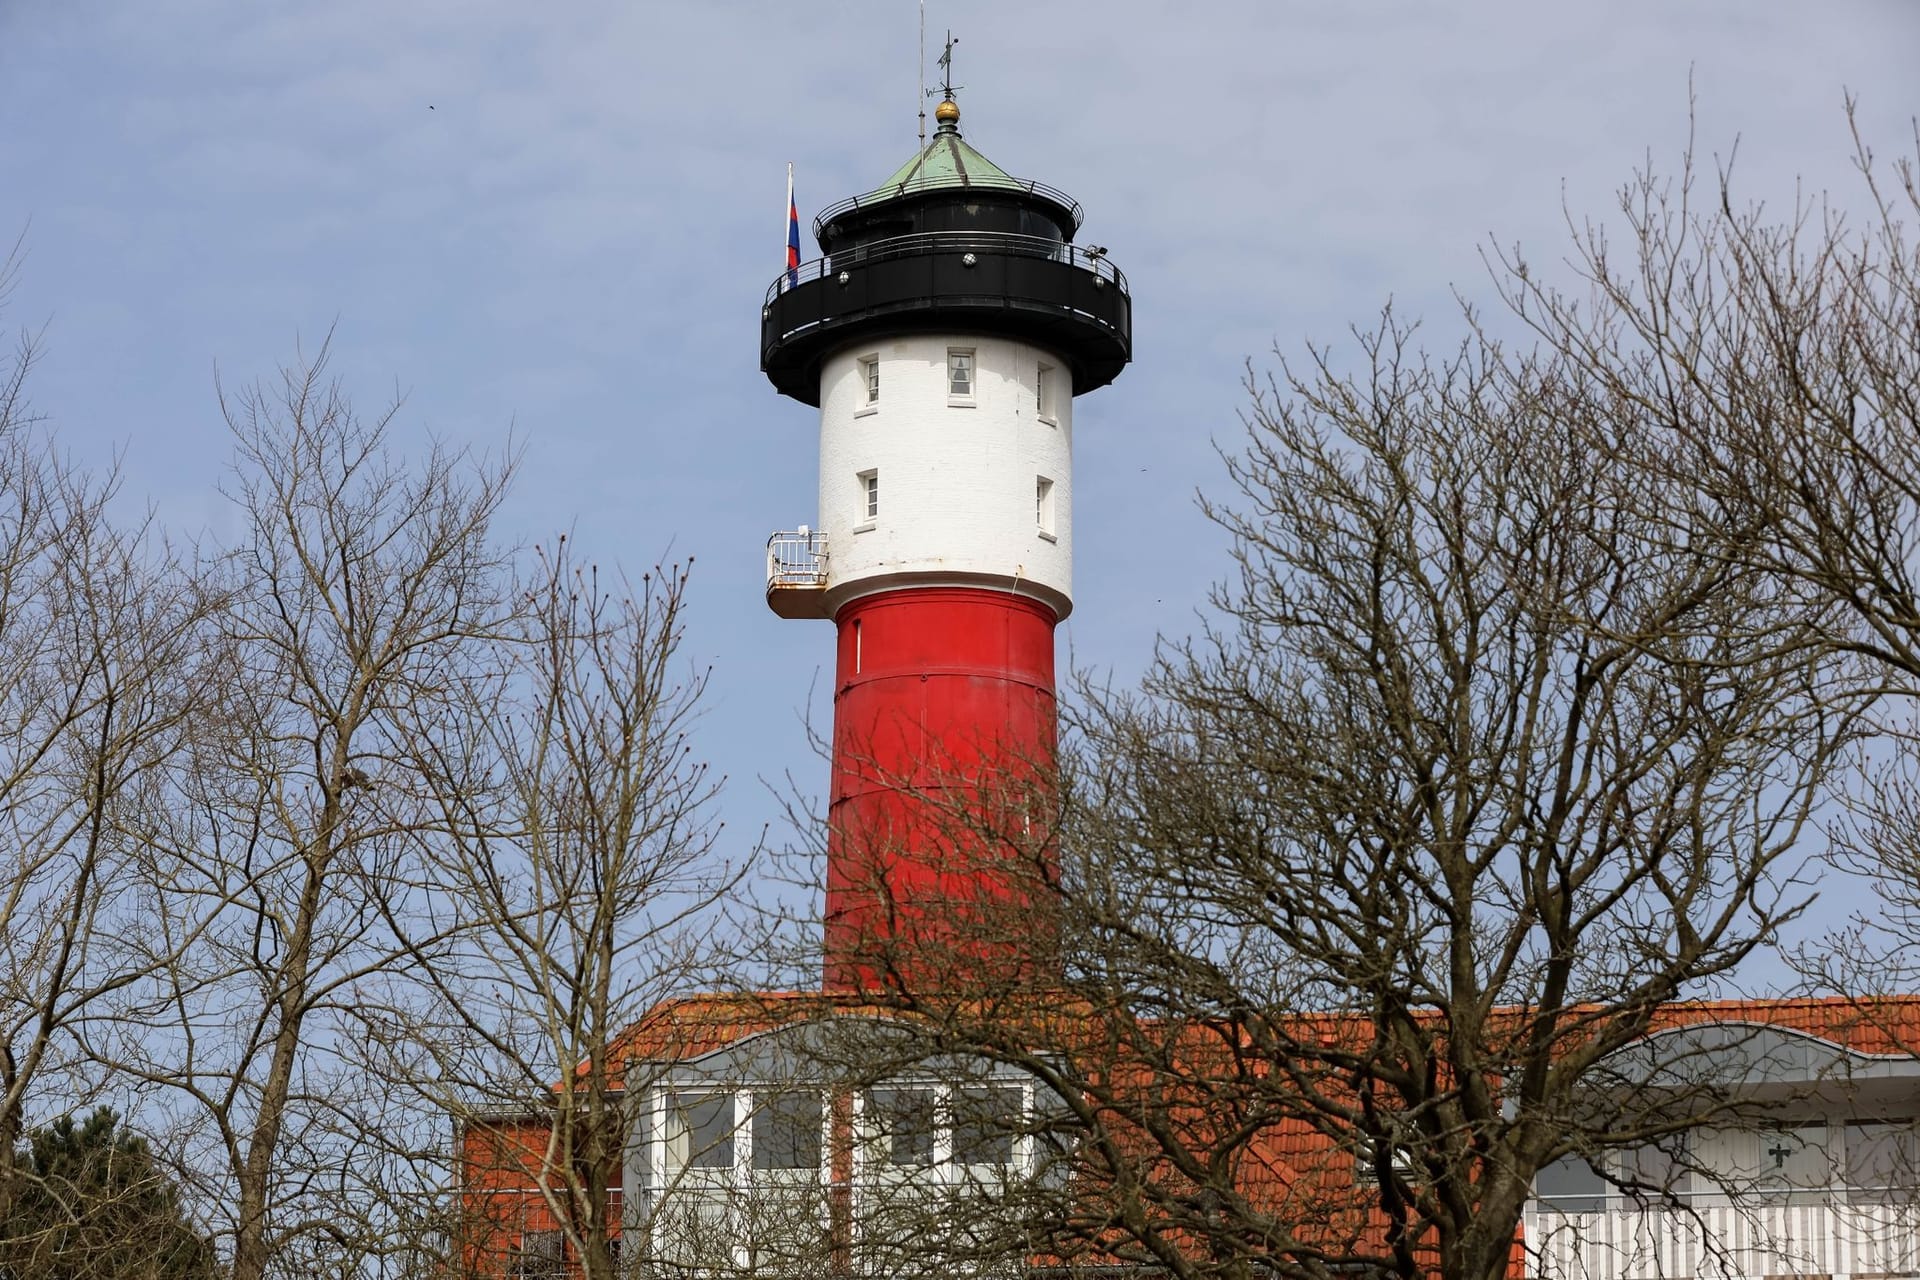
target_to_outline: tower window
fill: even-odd
[[[1046,477],[1036,477],[1035,496],[1036,527],[1042,536],[1051,539],[1055,536],[1054,490],[1054,482]]]
[[[870,527],[877,518],[878,508],[878,470],[869,470],[857,474],[860,518],[859,523]]]
[[[974,352],[970,349],[948,349],[948,371],[949,393],[951,398],[971,399],[975,393]]]
[[[880,366],[877,356],[859,360],[865,388],[865,403],[870,405],[876,404],[879,398],[880,382]]]
[[[1043,362],[1038,365],[1036,375],[1036,414],[1043,422],[1054,423],[1057,418],[1056,400],[1057,390],[1057,379],[1055,366]]]

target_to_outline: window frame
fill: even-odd
[[[1046,361],[1039,361],[1036,366],[1035,401],[1036,416],[1039,421],[1049,426],[1058,427],[1058,366]]]
[[[946,366],[945,371],[947,400],[950,407],[974,407],[977,403],[980,370],[977,347],[948,347],[946,354]],[[967,375],[967,391],[955,391],[955,374],[963,368]]]
[[[749,1087],[741,1091],[751,1102],[745,1127],[750,1130],[747,1146],[746,1172],[749,1177],[763,1181],[779,1181],[778,1175],[810,1171],[817,1175],[823,1171],[830,1146],[828,1127],[831,1110],[828,1099],[820,1088]],[[793,1103],[808,1103],[812,1114],[812,1159],[810,1163],[762,1163],[773,1158],[778,1144],[786,1140],[774,1132],[774,1127],[789,1116],[789,1109]],[[791,1133],[804,1135],[806,1126],[797,1126]]]
[[[1838,1164],[1839,1181],[1850,1204],[1909,1204],[1920,1198],[1920,1121],[1906,1118],[1879,1120],[1846,1120],[1832,1127],[1840,1131],[1842,1151]],[[1869,1170],[1862,1167],[1870,1145],[1893,1156],[1883,1169]],[[1885,1172],[1871,1181],[1862,1181],[1864,1174]]]
[[[860,372],[863,395],[854,411],[854,417],[865,417],[877,412],[880,406],[880,357],[875,353],[870,355],[857,358],[857,366]]]
[[[1015,1076],[989,1076],[958,1081],[935,1081],[912,1077],[886,1080],[857,1091],[855,1096],[854,1153],[856,1181],[965,1185],[978,1182],[984,1176],[1020,1177],[1033,1170],[1036,1140],[1032,1127],[1037,1103],[1034,1082]],[[1014,1129],[1005,1135],[1009,1158],[1003,1163],[962,1162],[960,1144],[965,1121],[955,1103],[963,1094],[992,1092],[1011,1094],[1017,1111]],[[875,1094],[923,1093],[929,1100],[917,1111],[930,1119],[924,1133],[928,1148],[926,1160],[896,1163],[889,1149],[880,1149],[884,1131],[877,1127],[873,1113]]]
[[[856,473],[856,513],[853,532],[857,533],[869,531],[877,527],[877,518],[879,507],[879,468],[864,469]]]
[[[1057,542],[1056,497],[1056,483],[1051,478],[1041,475],[1035,475],[1035,506],[1037,535],[1050,542]]]

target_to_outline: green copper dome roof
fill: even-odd
[[[988,190],[1027,194],[1053,206],[1063,218],[1069,240],[1081,221],[1081,207],[1069,196],[1043,183],[1013,178],[964,140],[957,127],[958,109],[947,101],[936,114],[940,122],[930,142],[872,191],[837,202],[822,211],[813,222],[816,238],[843,214],[912,197],[944,191]]]
[[[1031,186],[1011,177],[965,141],[954,126],[941,124],[925,148],[898,169],[862,201],[870,201],[875,197],[943,187],[978,188],[1025,191]]]

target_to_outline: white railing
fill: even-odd
[[[826,585],[827,563],[826,534],[803,527],[799,531],[777,532],[770,537],[767,546],[767,582],[769,591],[779,588],[822,588]]]
[[[1906,1204],[1695,1205],[1687,1208],[1621,1209],[1602,1213],[1568,1214],[1531,1208],[1525,1217],[1526,1275],[1547,1280],[1753,1280],[1772,1277],[1920,1276],[1920,1205]]]

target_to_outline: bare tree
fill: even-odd
[[[140,521],[123,530],[108,519],[116,478],[92,477],[70,465],[28,412],[24,389],[35,351],[25,335],[0,367],[0,1238],[12,1238],[20,1142],[36,1104],[68,1110],[83,1098],[88,1077],[76,1070],[75,1031],[103,1001],[139,976],[115,941],[136,920],[127,886],[148,807],[181,746],[180,725],[194,694],[200,600]],[[0,297],[12,275],[12,259],[0,264]]]
[[[1668,478],[1692,497],[1670,520],[1745,524],[1755,535],[1737,548],[1744,560],[1831,604],[1829,642],[1873,666],[1892,695],[1882,707],[1883,745],[1846,787],[1853,820],[1835,828],[1837,852],[1849,869],[1877,878],[1886,909],[1865,914],[1836,951],[1804,957],[1823,983],[1848,991],[1898,989],[1915,976],[1901,958],[1920,934],[1920,848],[1915,845],[1915,692],[1920,689],[1920,347],[1920,242],[1911,229],[1920,212],[1920,141],[1890,164],[1876,156],[1856,126],[1852,138],[1859,181],[1849,200],[1804,195],[1782,212],[1740,201],[1731,164],[1706,173],[1689,156],[1673,177],[1644,171],[1621,191],[1615,240],[1600,223],[1575,226],[1572,260],[1584,287],[1562,290],[1509,254],[1495,265],[1508,309],[1579,374],[1634,408],[1641,429],[1612,445],[1639,468]]]
[[[1063,937],[1057,991],[1045,997],[935,983],[883,994],[940,1046],[1019,1066],[1052,1096],[1026,1123],[1073,1133],[1073,1178],[1018,1222],[1028,1252],[1149,1265],[1176,1276],[1505,1276],[1535,1172],[1557,1161],[1650,1143],[1728,1114],[1705,1061],[1658,1063],[1663,1089],[1634,1093],[1615,1056],[1656,1029],[1670,1001],[1714,993],[1804,909],[1804,837],[1873,700],[1874,683],[1826,645],[1840,606],[1751,560],[1752,523],[1701,517],[1684,482],[1639,465],[1621,444],[1645,428],[1641,408],[1553,349],[1516,354],[1475,330],[1449,359],[1420,356],[1390,315],[1361,339],[1358,371],[1344,373],[1324,351],[1254,388],[1245,449],[1226,458],[1238,499],[1202,503],[1233,538],[1235,564],[1201,636],[1165,644],[1137,692],[1086,683],[1070,713],[1057,826],[1043,837],[995,831],[994,805],[956,814],[982,846],[1059,850],[1052,914]]]
[[[624,1100],[644,1087],[647,1056],[673,1056],[650,1012],[699,973],[718,902],[744,868],[718,860],[712,802],[719,785],[689,741],[707,678],[681,654],[689,567],[678,564],[607,584],[561,538],[520,592],[514,623],[493,645],[495,680],[473,687],[458,709],[458,732],[423,721],[407,744],[422,775],[435,777],[436,835],[419,849],[425,917],[391,923],[413,945],[407,982],[430,993],[426,1002],[401,995],[382,1013],[390,1074],[417,1082],[457,1125],[468,1261],[490,1254],[518,1255],[527,1269],[568,1258],[593,1280],[619,1275],[620,1175],[632,1117]],[[423,918],[434,924],[425,936],[409,933]]]
[[[196,1193],[221,1209],[234,1280],[255,1280],[280,1268],[350,1270],[384,1251],[384,1225],[359,1211],[369,1138],[352,1103],[370,1084],[356,1066],[356,984],[375,980],[402,952],[381,921],[388,897],[409,892],[406,864],[436,806],[406,747],[410,733],[453,703],[512,604],[502,596],[505,560],[488,527],[504,492],[507,471],[437,447],[410,468],[388,452],[389,413],[363,421],[326,373],[326,348],[284,371],[277,386],[255,385],[222,400],[237,450],[232,496],[243,525],[237,544],[204,567],[226,596],[209,652],[212,693],[197,721],[191,766],[178,781],[168,822],[151,833],[142,942],[157,962],[113,1026],[96,1028],[91,1048],[115,1072],[171,1099],[181,1152],[202,1180]]]

